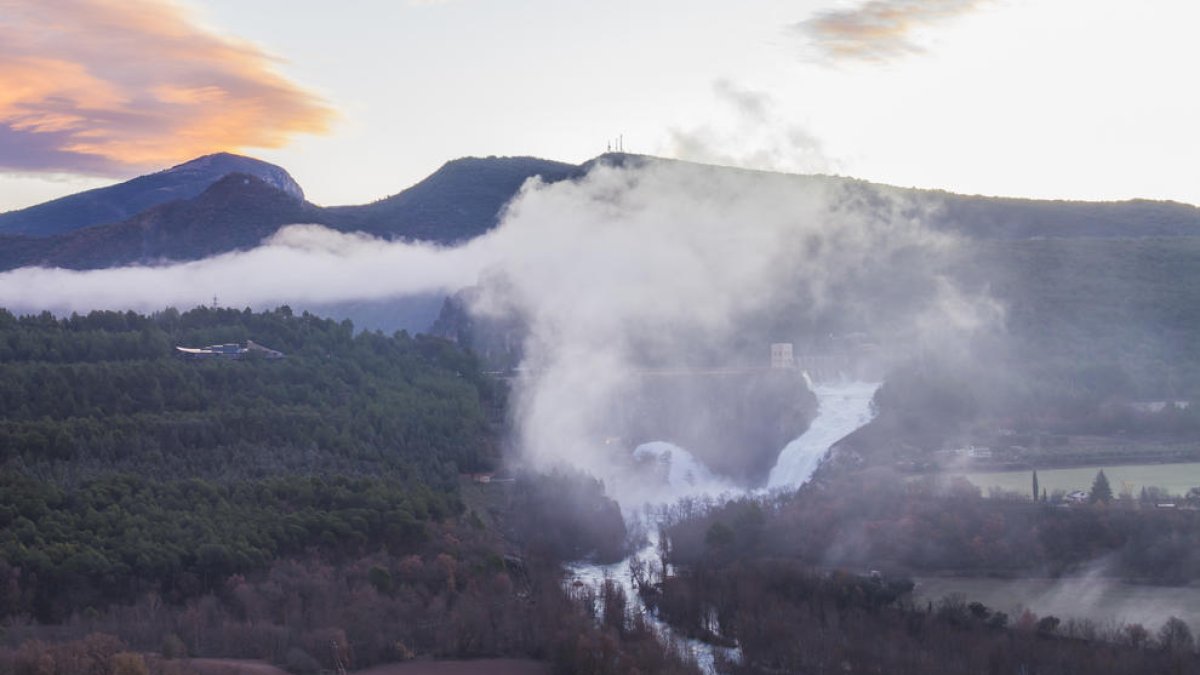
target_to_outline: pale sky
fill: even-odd
[[[1140,197],[1200,203],[1200,100],[1196,72],[1200,59],[1200,4],[1181,0],[851,0],[637,0],[584,1],[570,0],[362,0],[340,3],[294,0],[61,0],[50,11],[41,0],[0,0],[0,212],[167,166],[205,152],[228,149],[276,163],[289,170],[316,204],[361,203],[393,194],[460,156],[529,155],[577,163],[598,155],[621,133],[627,151],[785,171],[834,173],[887,183],[975,194],[1105,200]]]

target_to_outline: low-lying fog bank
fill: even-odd
[[[978,601],[993,609],[1007,613],[1011,620],[1017,620],[1026,609],[1039,617],[1054,616],[1064,621],[1086,619],[1099,624],[1140,624],[1149,630],[1156,631],[1172,616],[1182,619],[1191,626],[1200,626],[1200,586],[1169,587],[1143,585],[1090,576],[1053,579],[1042,578],[1002,579],[975,577],[917,577],[913,596],[920,604],[929,601],[936,603],[944,597],[954,594],[962,595],[967,602]]]

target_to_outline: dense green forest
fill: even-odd
[[[192,673],[180,657],[199,656],[263,659],[304,675],[335,670],[335,653],[350,670],[417,657],[468,658],[490,656],[524,656],[551,662],[558,673],[695,673],[657,639],[654,633],[637,617],[600,625],[594,618],[601,599],[589,588],[563,588],[557,563],[534,556],[525,561],[501,554],[505,547],[495,534],[468,517],[429,524],[427,540],[401,551],[382,550],[353,556],[331,556],[315,551],[278,560],[256,574],[234,574],[201,595],[176,603],[150,591],[126,605],[113,605],[103,610],[78,612],[51,628],[9,619],[0,638],[0,673],[123,673],[116,668],[121,657],[147,664],[151,673]]]
[[[162,478],[210,478],[226,480],[323,471],[368,475],[383,469],[448,484],[459,471],[479,470],[495,459],[495,443],[488,427],[502,403],[497,389],[480,373],[473,357],[440,339],[354,332],[352,325],[306,315],[294,317],[286,307],[269,313],[201,308],[181,314],[171,309],[147,318],[131,313],[100,312],[59,320],[47,314],[19,319],[0,311],[0,461],[13,462],[31,474],[63,481],[113,469]],[[287,359],[192,362],[174,357],[174,345],[201,346],[250,340],[284,352]]]
[[[43,621],[59,621],[75,610],[126,601],[152,590],[176,602],[211,589],[231,574],[265,568],[273,560],[314,548],[342,555],[381,548],[400,550],[424,540],[426,526],[458,511],[457,473],[487,468],[495,460],[494,422],[500,394],[480,373],[472,357],[439,339],[354,332],[353,326],[281,309],[266,313],[201,308],[183,314],[171,309],[149,317],[108,311],[57,319],[47,314],[19,318],[0,312],[0,459],[5,465],[0,491],[0,609],[5,616],[29,614]],[[197,345],[253,340],[283,351],[287,358],[191,361],[176,356],[174,345]]]
[[[619,512],[596,480],[577,474],[523,475],[516,482],[479,486],[464,480],[463,474],[495,468],[505,416],[505,391],[481,372],[475,356],[440,338],[368,332],[286,308],[263,312],[203,308],[152,314],[101,312],[59,319],[47,314],[19,317],[0,310],[0,659],[0,673],[186,672],[170,659],[182,655],[261,658],[305,674],[333,668],[335,655],[355,667],[422,656],[519,656],[550,660],[562,672],[691,672],[642,623],[617,629],[594,622],[596,598],[587,590],[563,591],[558,563],[566,556],[619,557],[626,533]],[[284,359],[187,360],[175,354],[175,345],[201,346],[251,340],[282,352]]]
[[[403,551],[425,540],[427,524],[451,514],[455,507],[452,496],[421,485],[390,478],[324,478],[295,476],[219,485],[196,479],[168,482],[127,475],[90,480],[67,492],[50,483],[8,474],[0,479],[0,586],[0,613],[6,616],[31,615],[43,621],[62,621],[74,610],[127,601],[149,591],[177,602],[218,586],[231,574],[262,569],[279,557],[300,554],[311,548],[338,555],[385,549]]]

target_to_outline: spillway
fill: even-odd
[[[785,446],[769,475],[766,487],[770,489],[797,488],[808,482],[833,445],[870,421],[874,416],[872,401],[880,383],[852,382],[811,385],[818,400],[818,411],[808,430]]]
[[[733,660],[741,658],[738,648],[724,648],[679,636],[642,603],[630,575],[630,561],[639,559],[651,565],[657,555],[658,523],[644,520],[655,511],[648,507],[668,505],[685,498],[728,499],[745,496],[748,492],[736,489],[713,473],[685,449],[666,442],[651,442],[637,447],[633,453],[636,460],[652,460],[661,472],[662,481],[653,491],[633,490],[617,496],[631,530],[638,529],[646,532],[646,543],[624,560],[610,565],[578,563],[570,567],[574,579],[598,590],[606,579],[612,579],[627,595],[631,607],[642,611],[649,625],[663,641],[673,644],[696,663],[704,673],[714,673],[718,655]],[[880,383],[850,382],[815,384],[809,383],[818,400],[817,414],[806,431],[783,447],[765,487],[773,491],[799,488],[809,481],[834,444],[873,419],[872,399]]]

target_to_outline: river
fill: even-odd
[[[684,655],[694,660],[704,673],[713,675],[718,656],[735,661],[741,658],[738,648],[724,648],[680,636],[644,606],[635,588],[630,571],[631,562],[637,560],[650,563],[658,558],[658,523],[655,518],[662,508],[685,498],[705,498],[718,501],[799,488],[809,481],[833,445],[870,421],[874,413],[871,403],[879,384],[849,381],[809,385],[818,399],[817,412],[808,429],[782,449],[765,486],[756,490],[739,489],[714,474],[687,450],[666,442],[646,443],[633,450],[636,458],[653,460],[666,465],[663,483],[651,494],[641,491],[618,498],[631,532],[645,532],[644,544],[623,561],[607,565],[576,563],[569,568],[573,578],[598,590],[606,579],[612,579],[627,595],[631,609],[644,613],[648,624],[664,642],[673,645]]]

